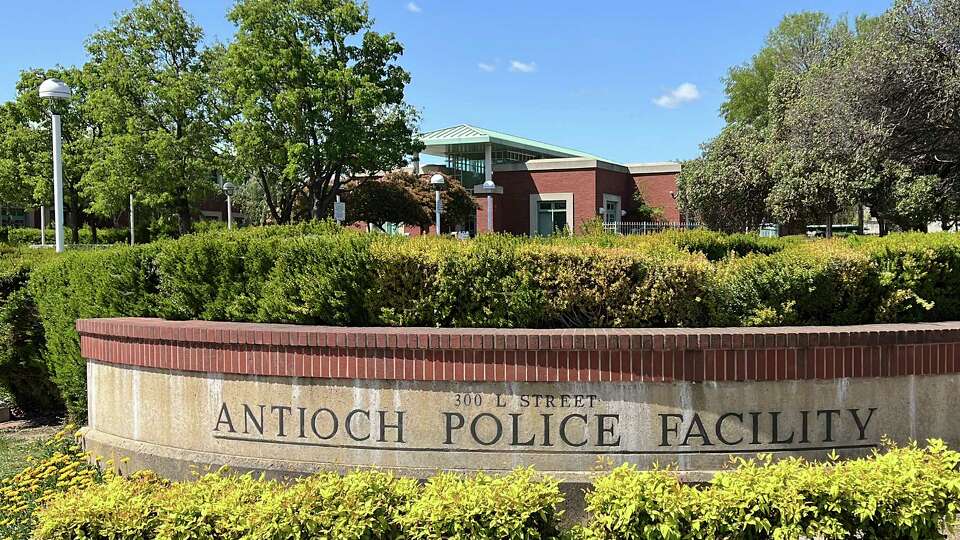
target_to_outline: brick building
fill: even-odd
[[[662,209],[664,220],[681,221],[674,197],[680,165],[674,162],[619,164],[586,153],[464,124],[429,132],[422,136],[425,147],[422,154],[444,158],[446,163],[437,168],[456,177],[477,195],[478,210],[476,220],[463,226],[469,233],[482,232],[487,229],[487,193],[481,185],[491,179],[497,186],[492,194],[493,229],[497,232],[537,235],[563,229],[576,230],[584,223],[600,216],[608,223],[620,221],[632,208],[635,193],[640,192],[647,205]],[[420,173],[419,156],[414,156],[413,168]]]

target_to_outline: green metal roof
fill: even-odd
[[[446,156],[448,146],[456,145],[489,143],[498,144],[502,146],[534,151],[554,157],[580,157],[592,159],[603,159],[594,155],[568,148],[553,145],[529,139],[466,124],[462,124],[440,129],[422,134],[421,137],[425,145],[424,154]]]

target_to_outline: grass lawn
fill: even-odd
[[[42,450],[44,442],[57,432],[61,428],[57,426],[44,426],[40,427],[0,432],[0,478],[15,474],[27,466],[26,460],[27,456],[39,454]]]

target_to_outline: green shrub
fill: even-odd
[[[419,494],[419,487],[415,480],[398,478],[390,474],[377,471],[357,471],[349,474],[321,473],[298,481],[272,498],[253,509],[257,523],[255,538],[325,538],[349,540],[385,539],[402,538],[401,519]]]
[[[956,234],[932,234],[913,233],[895,235],[882,239],[853,237],[847,242],[864,252],[878,272],[883,291],[876,319],[881,322],[912,322],[954,320],[960,319],[960,295],[956,294],[960,287],[960,251]]]
[[[25,343],[42,343],[44,361],[72,416],[82,421],[85,371],[74,326],[78,317],[159,316],[166,318],[312,324],[456,327],[663,327],[821,325],[960,319],[960,237],[951,234],[901,235],[871,239],[858,237],[840,240],[765,239],[750,235],[729,235],[699,230],[630,237],[614,235],[532,238],[491,235],[468,241],[431,237],[403,238],[361,233],[326,222],[288,226],[219,230],[139,246],[72,252],[54,257],[46,251],[0,248],[0,272],[18,258],[40,257],[31,274],[29,290],[43,326],[43,337],[33,333]],[[30,297],[13,295],[8,315],[29,311]],[[36,350],[9,344],[6,349],[23,351],[36,362]]]
[[[430,479],[419,496],[400,520],[405,537],[417,540],[467,539],[486,540],[517,539],[551,539],[560,537],[560,512],[558,508],[563,499],[556,481],[538,475],[530,469],[518,469],[506,476],[494,477],[482,473],[469,477],[447,473],[442,473]]]
[[[258,319],[263,321],[344,325],[366,325],[369,320],[366,310],[366,300],[372,274],[370,246],[373,237],[366,235],[329,235],[287,239],[277,251],[275,264],[269,273],[258,312]]]
[[[641,471],[631,464],[626,464],[595,480],[590,491],[586,494],[586,508],[592,518],[582,532],[585,539],[596,540],[638,539],[651,540],[675,540],[698,537],[694,524],[699,511],[700,491],[681,483],[677,474],[669,470],[656,469],[649,471]]]
[[[718,295],[720,302],[713,322],[720,326],[827,325],[857,324],[874,322],[883,293],[877,268],[866,255],[831,241],[821,241],[814,244],[805,244],[768,256],[754,254],[729,260],[719,265]]]
[[[545,301],[542,319],[537,322],[538,326],[557,327],[610,327],[697,326],[708,322],[708,302],[714,271],[703,257],[658,248],[645,251],[617,249],[576,248],[545,246],[527,248],[522,252],[520,268],[531,277],[535,290]]]
[[[42,357],[45,346],[44,334],[39,314],[32,296],[27,289],[27,285],[31,267],[41,262],[50,253],[42,251],[21,252],[13,251],[0,256],[0,386],[12,395],[16,404],[23,409],[36,412],[48,412],[62,410],[57,388],[53,383]]]
[[[718,473],[708,484],[699,487],[683,486],[670,471],[641,471],[627,464],[596,480],[586,498],[591,518],[582,531],[583,538],[600,540],[629,539],[685,540],[689,539],[798,540],[802,538],[892,540],[940,539],[957,521],[960,508],[960,454],[946,448],[942,441],[930,441],[925,449],[913,444],[903,448],[890,447],[869,457],[847,461],[809,462],[795,457],[774,462],[768,454],[753,460],[735,460],[729,470]]]
[[[463,242],[450,239],[419,238],[411,240],[389,239],[378,240],[372,247],[374,280],[367,302],[371,320],[384,325],[460,327],[519,327],[539,325],[543,301],[542,295],[535,287],[519,250],[522,244],[515,238],[492,235],[470,242]]]
[[[36,267],[31,274],[29,290],[35,301],[42,322],[46,344],[44,359],[46,366],[58,388],[71,418],[81,423],[86,417],[86,364],[79,351],[79,337],[76,331],[76,320],[83,318],[125,316],[156,316],[157,278],[154,263],[160,244],[115,248],[110,250],[68,252]]]
[[[80,244],[121,244],[129,242],[129,229],[123,228],[98,228],[96,242],[94,242],[92,230],[88,227],[79,229]],[[7,232],[6,242],[15,245],[36,245],[41,243],[41,230],[37,228],[9,228]],[[55,240],[55,230],[51,228],[46,230],[46,245],[53,245]],[[65,243],[72,244],[72,233],[70,229],[65,229],[64,234]]]

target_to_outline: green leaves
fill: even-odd
[[[867,458],[819,463],[791,457],[774,462],[768,454],[751,460],[734,459],[729,470],[720,472],[703,488],[681,484],[677,474],[669,470],[641,471],[627,464],[596,480],[586,497],[587,509],[593,515],[584,530],[583,538],[599,540],[628,539],[660,540],[739,539],[743,540],[821,538],[909,539],[942,538],[946,527],[956,523],[960,501],[960,474],[956,469],[960,455],[946,447],[942,441],[931,440],[925,449],[914,444],[900,448],[892,446]]]
[[[500,476],[439,474],[420,487],[416,481],[373,470],[355,471],[345,475],[326,472],[297,480],[288,486],[247,475],[206,474],[195,481],[169,485],[148,474],[129,479],[113,475],[104,483],[54,497],[39,514],[36,540],[95,539],[185,540],[217,538],[224,540],[324,539],[335,540],[454,539],[467,540],[548,540],[560,537],[558,505],[563,501],[557,482],[525,468]]]
[[[214,120],[216,113],[211,95],[213,90],[210,72],[210,60],[201,47],[203,32],[176,0],[150,0],[138,4],[131,10],[121,13],[111,26],[96,33],[86,41],[91,60],[84,68],[89,86],[88,110],[103,140],[86,179],[94,210],[106,216],[112,216],[125,207],[128,194],[135,193],[141,206],[175,212],[181,235],[189,231],[194,207],[203,199],[217,190],[214,175],[217,159],[216,149],[220,134]]]
[[[297,204],[303,205],[308,216],[319,218],[327,215],[343,181],[353,176],[392,170],[404,164],[404,157],[420,149],[413,134],[417,113],[404,102],[404,89],[411,77],[396,63],[403,50],[392,34],[374,33],[366,5],[349,0],[299,0],[291,3],[277,0],[241,0],[227,17],[238,26],[234,40],[227,46],[219,65],[224,104],[233,112],[229,136],[235,151],[236,167],[243,177],[255,179],[264,191],[272,217],[279,223],[288,223]]]

